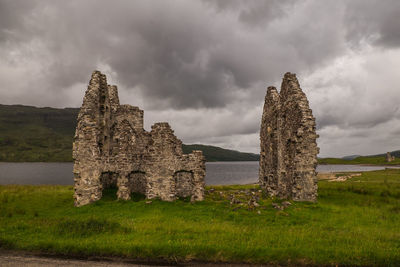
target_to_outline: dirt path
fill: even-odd
[[[29,267],[38,267],[63,266],[86,267],[90,266],[97,267],[103,267],[107,266],[114,267],[127,266],[142,267],[149,266],[153,267],[164,266],[172,266],[170,265],[153,265],[137,264],[124,260],[113,259],[107,260],[86,260],[68,259],[52,257],[45,257],[27,254],[11,251],[0,251],[0,267],[13,267],[18,266]],[[179,266],[204,266],[208,267],[217,266],[235,266],[239,267],[248,266],[272,266],[270,265],[258,265],[236,264],[222,264],[200,263],[189,263],[187,264],[179,264]]]
[[[150,265],[131,264],[126,262],[97,261],[68,259],[51,258],[23,255],[19,256],[15,255],[0,255],[0,267],[22,266],[26,267],[57,266],[71,266],[84,267],[89,266],[98,267],[113,266],[111,267],[128,266],[150,266]],[[161,264],[157,266],[162,266]],[[152,265],[153,266],[157,265]]]

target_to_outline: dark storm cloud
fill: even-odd
[[[278,25],[269,27],[268,23],[287,14],[282,10],[292,7],[288,2],[274,1],[268,2],[252,1],[248,7],[244,1],[231,4],[229,14],[222,14],[210,4],[196,1],[166,1],[154,3],[150,1],[119,1],[115,2],[83,1],[39,1],[33,11],[27,8],[17,12],[27,21],[22,25],[15,24],[14,32],[19,32],[27,39],[34,40],[39,37],[51,60],[45,70],[49,87],[62,89],[71,86],[78,81],[85,82],[87,75],[99,62],[109,65],[118,75],[119,82],[128,88],[139,87],[142,94],[156,103],[151,108],[221,107],[233,101],[240,90],[248,90],[257,95],[262,95],[260,91],[254,92],[254,84],[261,82],[275,82],[289,66],[291,70],[311,69],[322,61],[337,54],[341,50],[340,37],[334,28],[312,27],[317,31],[325,30],[327,38],[311,47],[313,34],[298,34],[295,24],[290,24],[287,29],[281,29]],[[247,24],[258,25],[254,31]],[[302,22],[305,17],[298,17]]]
[[[323,153],[344,153],[347,148],[334,145],[337,136],[349,136],[350,140],[364,139],[365,129],[372,128],[377,133],[390,123],[396,124],[399,118],[397,76],[395,69],[399,67],[400,25],[400,2],[395,0],[377,1],[325,1],[315,0],[293,1],[228,0],[114,1],[75,0],[69,1],[54,0],[40,1],[0,0],[0,79],[8,88],[0,91],[3,103],[18,103],[45,106],[79,106],[90,74],[96,67],[105,72],[120,88],[121,101],[140,106],[145,109],[150,120],[168,120],[185,142],[205,142],[231,147],[258,150],[257,135],[265,90],[268,85],[280,86],[282,75],[288,71],[297,73],[316,116]]]

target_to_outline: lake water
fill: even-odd
[[[0,184],[30,184],[34,185],[43,184],[73,185],[72,171],[73,163],[8,163],[0,162]],[[206,163],[207,172],[205,180],[207,185],[228,184],[241,184],[256,183],[258,180],[258,162],[210,162]],[[365,171],[380,170],[386,168],[383,166],[369,166],[347,165],[320,165],[316,168],[318,172],[333,172],[356,171]]]

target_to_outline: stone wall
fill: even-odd
[[[395,160],[395,156],[393,156],[389,153],[391,152],[387,152],[386,157],[386,162],[391,162]]]
[[[315,130],[315,121],[306,96],[301,89],[295,74],[286,73],[283,79],[280,93],[273,87],[268,87],[263,111],[260,134],[260,144],[261,148],[260,157],[259,180],[260,186],[265,189],[270,196],[276,196],[280,198],[289,198],[300,201],[316,201],[317,197],[317,181],[315,169],[317,164],[317,155],[319,151],[316,141],[318,136]]]
[[[136,107],[119,104],[118,91],[116,86],[107,84],[106,76],[95,70],[92,75],[79,115],[73,146],[74,170],[75,206],[81,206],[101,199],[103,189],[114,186],[118,187],[117,197],[121,199],[130,199],[131,193],[136,192],[145,194],[147,198],[159,198],[163,200],[171,201],[181,196],[186,197],[191,196],[192,201],[203,200],[204,194],[205,159],[201,151],[194,151],[190,154],[182,154],[182,143],[175,135],[168,123],[156,123],[150,132],[145,131],[143,127],[143,111]]]

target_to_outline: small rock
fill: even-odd
[[[231,206],[233,204],[239,204],[242,202],[238,199],[237,199],[233,196],[231,196],[230,202]]]
[[[284,208],[277,203],[272,203],[272,205],[275,209],[279,210],[283,210]]]
[[[151,201],[146,201],[145,203],[147,204],[151,204],[153,202]]]

